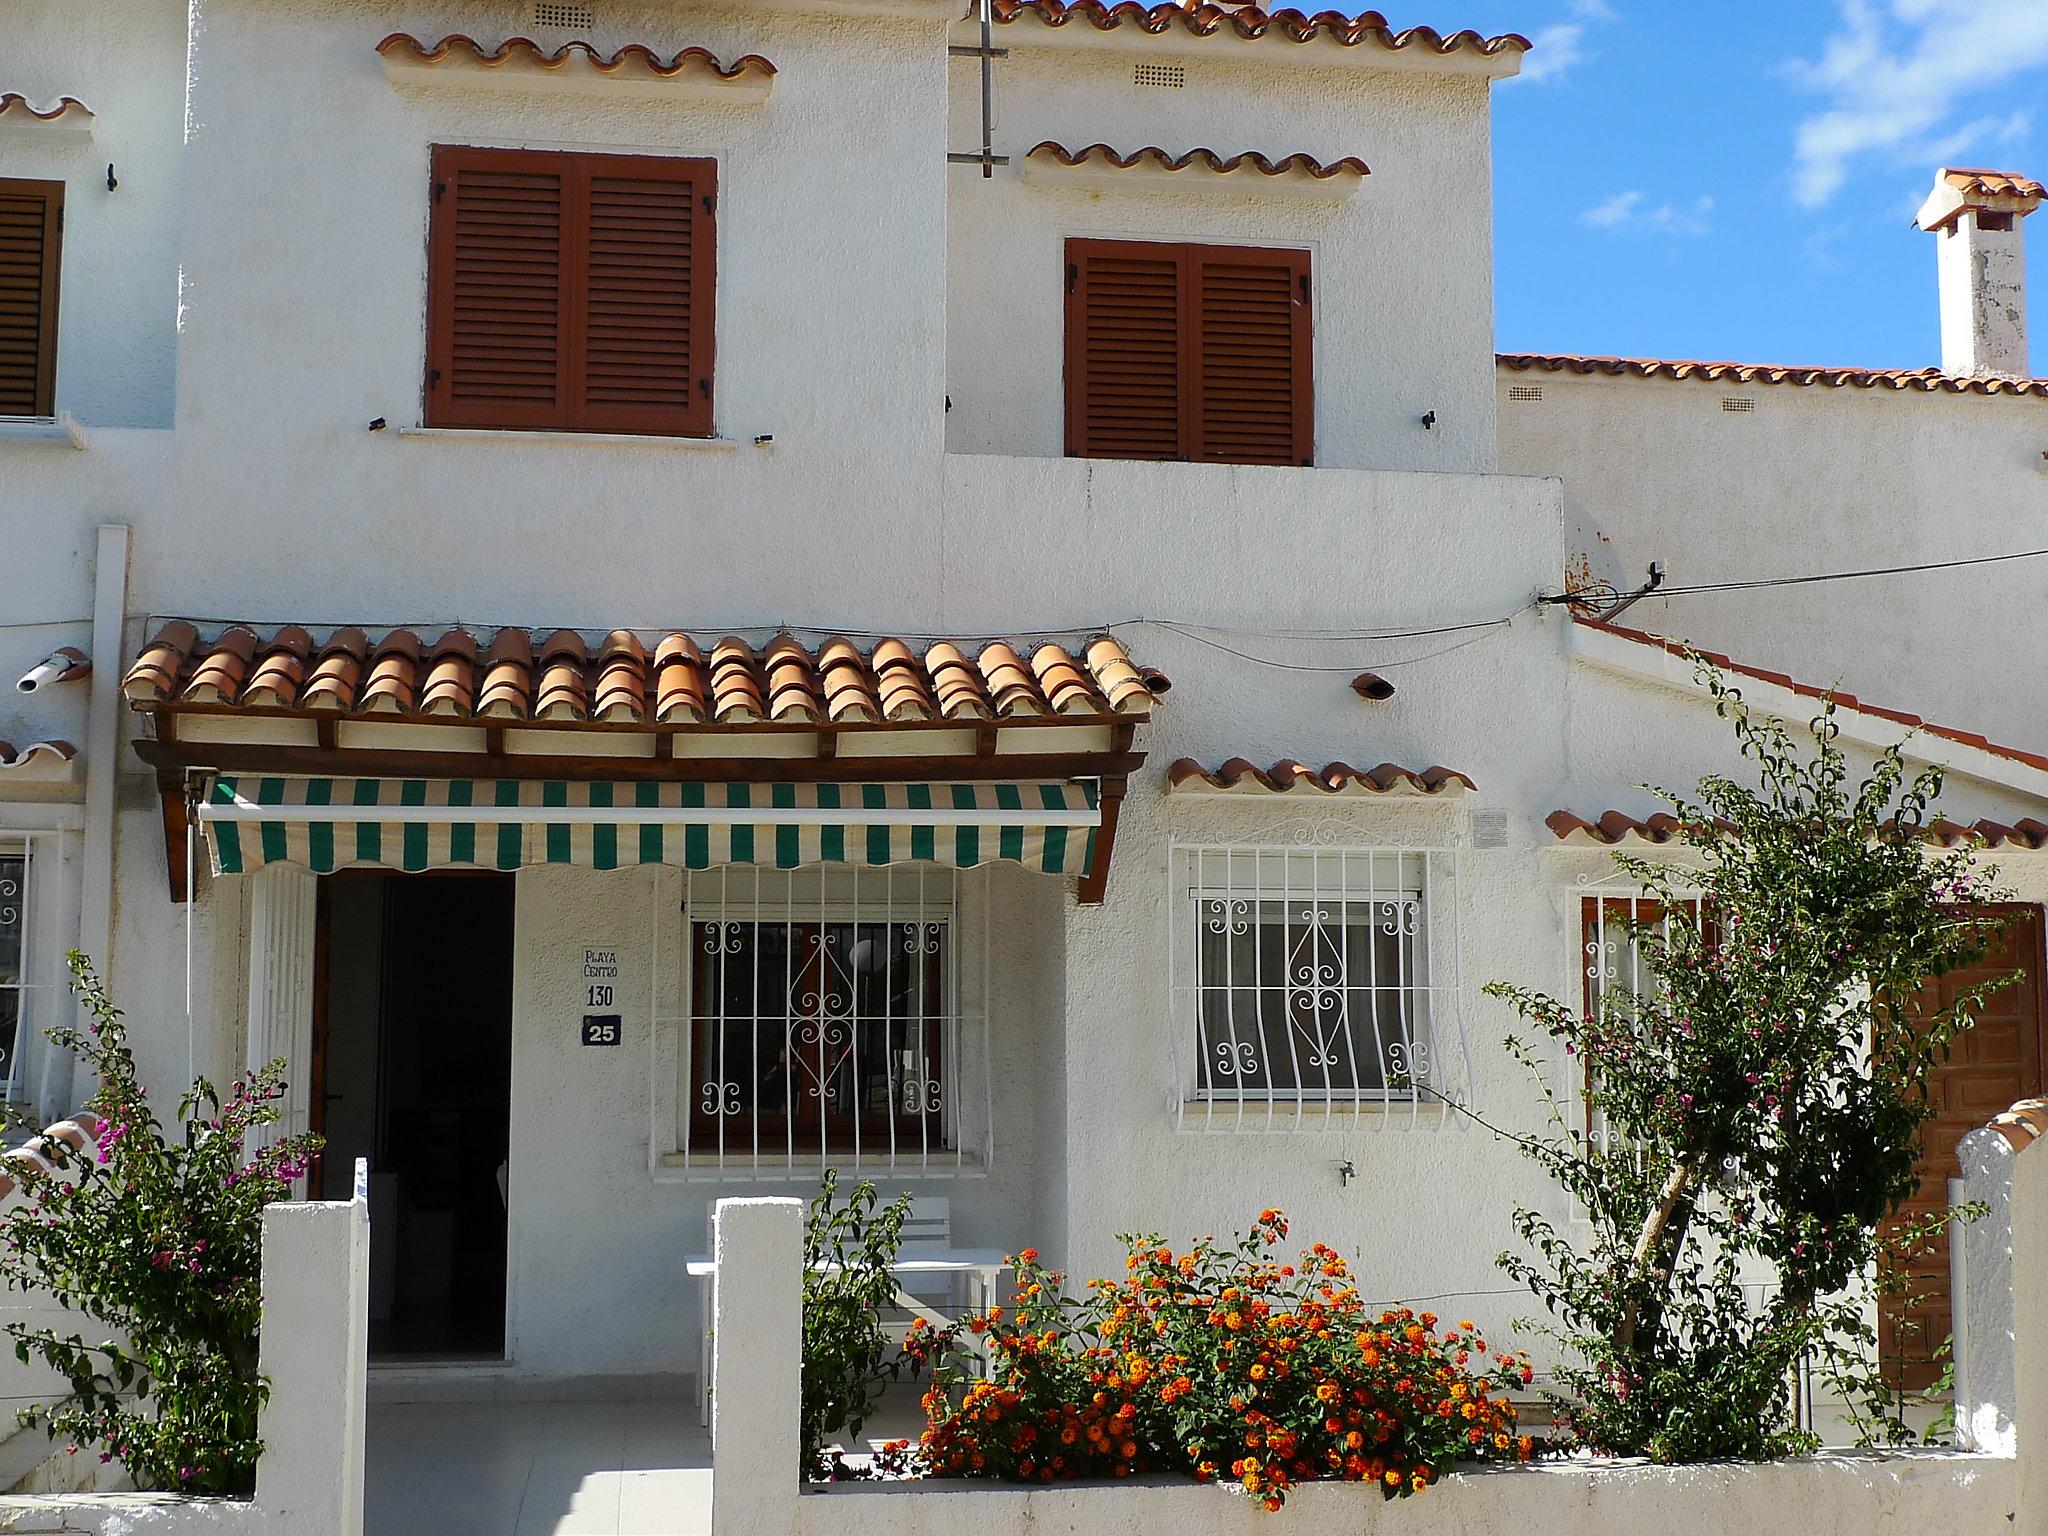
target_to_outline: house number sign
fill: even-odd
[[[622,1018],[616,1010],[619,967],[618,951],[615,947],[585,946],[582,951],[581,981],[584,1011],[581,1022],[580,1042],[585,1046],[615,1046],[620,1042]]]

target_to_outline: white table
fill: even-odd
[[[994,1304],[1000,1276],[1008,1264],[1008,1255],[996,1249],[931,1248],[921,1246],[901,1252],[889,1268],[898,1281],[894,1304],[938,1330],[956,1321],[908,1290],[903,1282],[918,1277],[944,1276],[966,1281],[973,1293],[970,1309],[984,1312]],[[700,1422],[709,1424],[717,1265],[710,1255],[694,1255],[686,1260],[686,1273],[697,1281],[701,1319],[700,1360]]]

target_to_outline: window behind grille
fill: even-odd
[[[426,421],[435,426],[709,436],[712,424],[716,169],[709,159],[440,147],[434,150],[430,254]]]
[[[1195,1131],[1258,1132],[1300,1128],[1304,1116],[1340,1116],[1399,1107],[1404,1122],[1470,1097],[1471,1065],[1460,1022],[1457,855],[1454,851],[1312,845],[1175,844],[1169,852],[1168,992],[1181,1128]]]
[[[28,859],[25,852],[0,852],[0,1092],[9,1096],[20,1080],[18,1065],[22,1028],[28,1012],[29,974],[27,885]]]
[[[738,1167],[766,1176],[814,1178],[822,1161],[849,1173],[880,1168],[942,1175],[987,1162],[993,1151],[989,1103],[987,880],[914,861],[890,866],[823,865],[777,870],[725,865],[691,873],[685,882],[675,1029],[675,1151],[663,1163],[712,1175]],[[971,921],[962,926],[963,891],[974,891]]]

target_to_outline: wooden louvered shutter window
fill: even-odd
[[[1067,241],[1067,451],[1072,456],[1232,463],[1313,464],[1312,322],[1307,251],[1085,239]]]
[[[49,416],[54,414],[63,183],[0,179],[0,416]]]
[[[435,150],[428,340],[427,423],[441,426],[709,436],[712,410],[716,171],[712,160],[441,147]]]

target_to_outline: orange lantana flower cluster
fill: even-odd
[[[1232,1483],[1274,1510],[1298,1482],[1324,1478],[1372,1482],[1389,1496],[1417,1493],[1460,1459],[1528,1459],[1533,1442],[1517,1432],[1510,1392],[1531,1379],[1528,1361],[1517,1353],[1492,1355],[1472,1322],[1439,1331],[1437,1317],[1403,1308],[1370,1313],[1338,1253],[1318,1243],[1287,1264],[1271,1255],[1288,1230],[1281,1212],[1268,1210],[1249,1234],[1225,1246],[1206,1238],[1178,1254],[1151,1237],[1129,1238],[1126,1278],[1092,1282],[1081,1298],[1065,1294],[1062,1275],[1042,1270],[1033,1251],[1018,1256],[1014,1302],[967,1320],[967,1337],[914,1329],[908,1351],[936,1366],[918,1458],[928,1474],[1043,1482],[1173,1472]]]

